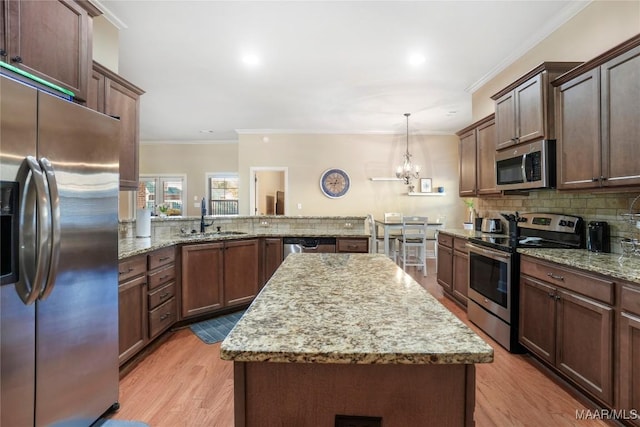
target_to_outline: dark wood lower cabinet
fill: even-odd
[[[468,284],[469,280],[468,277],[469,259],[468,252],[465,246],[467,240],[465,239],[454,238],[453,263],[453,270],[452,293],[455,298],[464,305],[467,305]]]
[[[148,343],[147,324],[147,288],[146,275],[121,283],[119,288],[119,363],[122,364],[143,348]]]
[[[437,259],[437,282],[442,286],[445,291],[449,293],[453,292],[453,251],[452,246],[447,246],[443,244],[444,240],[440,234],[438,238]]]
[[[555,288],[529,277],[522,276],[520,280],[520,298],[519,341],[537,356],[554,365],[556,349],[555,330],[556,315],[555,300],[552,296]]]
[[[606,404],[613,405],[613,326],[614,312],[613,308],[572,292],[558,290],[557,311],[557,334],[556,338],[557,352],[556,365],[558,369],[591,394]]]
[[[538,263],[531,258],[523,257],[521,265],[520,298],[519,341],[529,350],[583,390],[606,406],[614,407],[613,379],[614,307],[594,299],[599,295],[607,295],[603,290],[610,286],[612,294],[613,283],[598,277],[590,277],[572,270],[542,262]],[[589,297],[546,281],[542,278],[550,278],[571,287],[575,286],[586,292],[593,292],[594,298]],[[572,282],[580,274],[581,283]],[[534,274],[540,277],[531,277],[524,273]]]
[[[224,301],[223,293],[224,243],[208,243],[202,244],[186,245],[182,247],[182,316],[184,318],[208,313],[222,308]]]
[[[258,264],[259,244],[257,239],[243,240],[229,242],[225,242],[224,261],[224,303],[226,307],[237,305],[249,304],[256,296],[259,290],[259,271]]]
[[[257,294],[259,289],[259,239],[251,239],[222,242],[186,245],[182,247],[182,318],[212,313],[222,308],[250,303]]]
[[[621,311],[618,317],[618,361],[619,365],[618,374],[619,394],[618,407],[628,415],[635,411],[639,418],[629,420],[629,423],[635,426],[640,426],[640,389],[640,288],[636,285],[629,285],[623,284],[621,288]]]
[[[281,264],[283,260],[283,242],[282,238],[274,238],[266,237],[261,239],[261,272],[260,289],[264,286]]]

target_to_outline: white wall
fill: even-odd
[[[442,197],[406,196],[407,188],[401,181],[371,181],[370,177],[391,177],[402,159],[406,142],[406,135],[363,135],[289,134],[269,135],[268,142],[263,142],[263,135],[240,135],[238,160],[240,175],[240,214],[249,214],[249,168],[254,167],[288,167],[289,191],[286,200],[288,215],[364,215],[370,212],[379,218],[386,211],[398,211],[407,214],[422,214],[434,217],[446,215],[449,223],[461,225],[464,205],[458,196],[458,138],[454,135],[439,136],[427,135],[411,135],[409,150],[413,156],[412,160],[422,166],[422,176],[433,178],[433,187],[444,186],[447,194]],[[351,190],[341,199],[331,199],[324,196],[320,189],[319,182],[322,172],[333,167],[344,169],[351,177]]]

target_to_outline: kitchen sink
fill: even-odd
[[[185,238],[194,238],[215,237],[219,237],[236,236],[249,234],[247,232],[237,231],[214,231],[210,232],[201,233],[197,232],[185,233],[184,232],[180,234],[180,237]]]

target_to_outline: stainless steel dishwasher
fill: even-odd
[[[322,237],[290,237],[283,239],[284,250],[284,259],[291,253],[336,253],[336,238]]]

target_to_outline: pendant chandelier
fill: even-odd
[[[413,165],[411,162],[411,155],[409,152],[409,119],[410,113],[405,113],[404,115],[406,118],[407,125],[406,142],[406,151],[404,155],[404,160],[403,164],[399,166],[396,170],[396,177],[402,179],[406,185],[410,185],[412,179],[419,179],[420,165]]]

